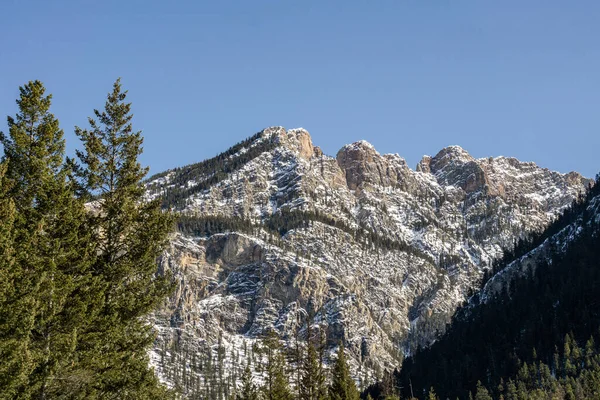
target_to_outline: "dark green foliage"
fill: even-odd
[[[177,230],[187,235],[200,236],[206,237],[218,233],[235,232],[254,233],[259,229],[249,220],[239,217],[213,216],[194,216],[182,214],[177,216]]]
[[[331,400],[359,400],[359,394],[354,381],[351,376],[346,360],[343,342],[341,342],[338,351],[331,375],[332,375],[331,384],[329,388],[329,396]]]
[[[434,388],[432,387],[431,387],[428,394],[427,399],[428,400],[439,400],[439,398],[435,392]]]
[[[266,400],[292,400],[293,398],[289,385],[287,373],[287,367],[285,358],[280,341],[275,333],[272,330],[263,341],[263,345],[262,352],[265,356],[266,360],[264,367],[264,384],[261,388],[262,398]]]
[[[28,377],[35,366],[28,348],[28,335],[33,326],[33,320],[30,312],[35,301],[34,297],[25,295],[30,289],[23,271],[16,262],[15,235],[14,225],[16,214],[15,206],[12,200],[7,194],[7,187],[5,175],[7,165],[3,163],[0,167],[0,324],[0,385],[0,398],[11,398],[16,397],[18,392],[27,385]]]
[[[478,381],[476,389],[476,393],[474,399],[477,400],[493,400],[489,393],[487,389],[480,384],[482,383]]]
[[[82,398],[81,389],[90,378],[76,351],[79,333],[87,327],[95,312],[94,305],[98,296],[96,282],[89,269],[95,256],[86,221],[83,202],[75,198],[74,186],[68,179],[70,171],[64,162],[64,139],[58,121],[50,112],[51,96],[45,94],[45,89],[40,81],[33,81],[20,88],[19,111],[15,118],[8,117],[9,134],[0,136],[5,151],[2,184],[3,239],[4,250],[1,255],[1,275],[7,280],[0,294],[0,349],[3,366],[0,370],[3,398],[51,398],[60,395],[71,398]]]
[[[307,324],[307,336],[306,353],[301,365],[301,378],[299,394],[300,400],[322,400],[327,398],[328,392],[326,385],[326,376],[323,367],[323,361],[315,341],[316,339],[312,337],[311,322],[310,319]],[[319,347],[323,345],[319,329]]]
[[[358,243],[365,247],[373,246],[378,249],[402,251],[426,260],[431,263],[435,263],[434,259],[423,251],[400,240],[381,235],[365,228],[353,229],[340,220],[316,211],[306,211],[294,209],[282,209],[259,224],[255,223],[242,217],[208,216],[181,214],[177,215],[177,227],[180,232],[198,236],[209,236],[217,233],[234,232],[240,232],[255,234],[262,230],[275,237],[282,237],[291,230],[308,228],[316,221],[336,228],[353,236]]]
[[[369,386],[363,393],[362,398],[369,397],[369,396],[375,399],[383,399],[398,398],[399,391],[397,386],[395,377],[396,371],[392,372],[385,370],[379,380],[379,381]]]
[[[124,399],[129,398],[164,398],[165,394],[149,366],[147,352],[154,340],[154,333],[143,317],[156,308],[166,299],[171,287],[169,277],[156,276],[156,262],[167,242],[167,236],[172,226],[171,216],[162,212],[158,201],[144,202],[144,186],[142,182],[148,170],[140,165],[138,158],[142,151],[142,133],[133,131],[131,123],[131,104],[125,102],[126,95],[118,79],[109,94],[103,111],[94,110],[95,118],[89,118],[90,130],[76,128],[76,133],[83,142],[83,150],[76,152],[82,166],[77,170],[85,198],[95,199],[96,210],[90,214],[89,220],[97,247],[98,257],[92,268],[94,274],[101,282],[103,293],[102,309],[90,328],[84,332],[79,351],[88,358],[90,370],[94,372],[95,382],[92,394],[104,397]]]

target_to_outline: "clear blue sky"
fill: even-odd
[[[5,114],[14,114],[19,85],[40,78],[54,95],[54,109],[67,135],[70,153],[77,144],[72,126],[84,125],[93,108],[101,107],[113,81],[120,75],[133,103],[135,127],[144,131],[145,149],[143,160],[154,172],[208,158],[266,126],[305,127],[326,153],[334,155],[343,144],[366,138],[382,153],[400,153],[413,168],[423,154],[434,154],[444,146],[457,143],[479,158],[492,155],[514,156],[562,172],[577,170],[590,177],[600,170],[600,2],[596,0],[562,1],[460,1],[441,0],[313,1],[287,0],[194,1],[108,0],[50,1],[0,0],[0,130],[6,130]]]

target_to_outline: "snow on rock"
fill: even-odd
[[[576,173],[561,174],[507,157],[475,159],[459,146],[448,146],[433,157],[426,156],[413,171],[399,155],[380,155],[371,144],[361,141],[342,147],[335,158],[323,154],[305,129],[266,128],[256,141],[275,141],[276,145],[231,172],[205,190],[193,193],[176,210],[186,215],[237,218],[252,222],[243,232],[225,232],[206,237],[187,237],[180,233],[173,236],[170,247],[160,263],[160,271],[171,271],[179,285],[167,305],[154,316],[159,335],[152,359],[159,378],[175,386],[174,376],[188,354],[212,353],[218,342],[225,351],[223,362],[239,361],[242,343],[252,344],[271,328],[276,330],[286,345],[291,346],[297,331],[306,330],[306,314],[325,331],[329,353],[343,340],[356,378],[365,383],[383,369],[396,367],[404,355],[432,342],[493,262],[520,237],[545,228],[591,182]],[[294,212],[306,220],[281,234],[267,228],[270,221]],[[161,193],[175,181],[176,171],[146,184],[152,193]],[[233,366],[226,374],[242,374]]]

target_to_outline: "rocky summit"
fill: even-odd
[[[326,358],[343,340],[355,378],[363,384],[373,380],[384,370],[397,367],[404,356],[436,340],[456,310],[478,286],[484,272],[522,237],[543,230],[593,182],[574,172],[562,174],[508,157],[475,158],[459,146],[446,147],[433,156],[425,156],[413,170],[398,154],[381,154],[366,141],[344,145],[333,158],[316,147],[306,129],[268,128],[210,160],[158,174],[147,181],[147,198],[164,198],[164,206],[180,214],[179,228],[159,264],[160,273],[171,272],[178,285],[169,302],[152,317],[159,334],[151,359],[161,380],[188,393],[197,381],[210,379],[215,370],[232,380],[241,374],[246,357],[256,357],[256,341],[269,330],[275,330],[289,348],[305,335],[308,323],[323,332]]]

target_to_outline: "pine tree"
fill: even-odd
[[[21,281],[23,272],[16,262],[15,235],[14,225],[16,214],[15,205],[7,195],[8,190],[4,176],[6,172],[6,163],[0,165],[0,360],[0,398],[16,398],[19,391],[26,386],[29,375],[33,369],[33,363],[30,352],[28,351],[29,339],[28,335],[34,323],[30,312],[35,301],[28,296],[24,298]]]
[[[428,394],[428,400],[439,400],[439,398],[436,394],[433,387],[431,387]]]
[[[256,387],[252,379],[252,374],[249,363],[244,370],[242,377],[242,386],[239,392],[236,397],[236,400],[258,400],[258,395]]]
[[[81,346],[80,352],[96,355],[89,367],[96,373],[96,390],[103,395],[121,398],[161,398],[165,395],[148,363],[147,351],[152,344],[155,334],[144,318],[165,300],[172,286],[168,276],[157,276],[157,259],[166,245],[168,234],[172,226],[171,216],[161,212],[159,201],[145,201],[143,180],[149,170],[140,165],[138,158],[142,151],[142,132],[134,132],[132,127],[131,103],[125,102],[127,92],[121,91],[121,82],[117,80],[108,96],[103,111],[94,110],[95,118],[89,118],[90,130],[76,127],[76,133],[83,143],[83,150],[76,151],[81,164],[77,169],[83,198],[94,200],[95,212],[90,214],[90,221],[98,247],[98,258],[93,268],[103,285],[103,308],[92,329],[85,333],[85,346]]]
[[[505,400],[516,400],[518,399],[518,395],[517,388],[513,380],[511,379],[510,378],[506,387],[506,391]]]
[[[321,400],[326,397],[327,390],[325,384],[325,377],[319,361],[319,355],[315,346],[311,338],[310,319],[307,324],[307,345],[306,354],[303,361],[302,368],[302,379],[300,385],[300,400]]]
[[[594,338],[590,337],[586,343],[585,352],[585,364],[586,368],[593,368],[594,366],[595,345]]]
[[[573,355],[572,348],[574,344],[570,335],[568,333],[565,337],[563,355],[564,353],[564,376],[574,376],[576,373],[576,367],[573,362],[574,358]]]
[[[9,331],[2,335],[2,342],[15,341],[22,357],[23,364],[15,374],[15,379],[20,380],[21,388],[13,387],[22,398],[50,398],[58,395],[76,396],[88,382],[90,376],[80,363],[80,356],[76,352],[79,334],[87,325],[98,299],[98,291],[90,267],[95,255],[90,242],[89,228],[86,224],[84,204],[75,197],[74,185],[69,179],[70,171],[64,161],[65,144],[58,120],[50,113],[51,99],[40,81],[32,81],[21,87],[16,118],[8,117],[9,135],[0,134],[0,141],[4,147],[6,190],[4,194],[14,205],[14,260],[10,270],[12,288],[2,295],[3,299],[14,302],[8,310],[3,309],[2,320]]]
[[[289,387],[289,383],[286,371],[286,361],[282,351],[281,345],[278,336],[271,330],[264,342],[264,346],[263,351],[266,355],[265,378],[265,382],[261,390],[264,399],[269,400],[291,400],[293,396]]]
[[[276,357],[276,364],[275,375],[273,381],[272,400],[292,400],[294,397],[289,386],[288,378],[286,372],[286,361],[283,353],[279,352]]]
[[[329,390],[329,395],[332,400],[359,400],[359,394],[355,383],[350,374],[350,371],[346,362],[345,351],[343,342],[340,342],[336,360],[332,372],[332,381]]]
[[[475,400],[493,400],[488,391],[478,380],[476,391]]]
[[[326,380],[327,378],[325,368],[325,360],[326,342],[325,331],[319,328],[318,333],[318,339],[319,341],[318,346],[319,368],[319,377],[318,381],[319,387],[319,392],[318,396],[322,399],[327,399],[329,395],[328,388],[326,384]]]
[[[301,395],[302,363],[303,358],[303,354],[302,347],[300,343],[300,338],[301,316],[298,314],[296,322],[297,322],[294,333],[294,349],[293,353],[294,373],[296,393],[296,398],[300,399]]]

